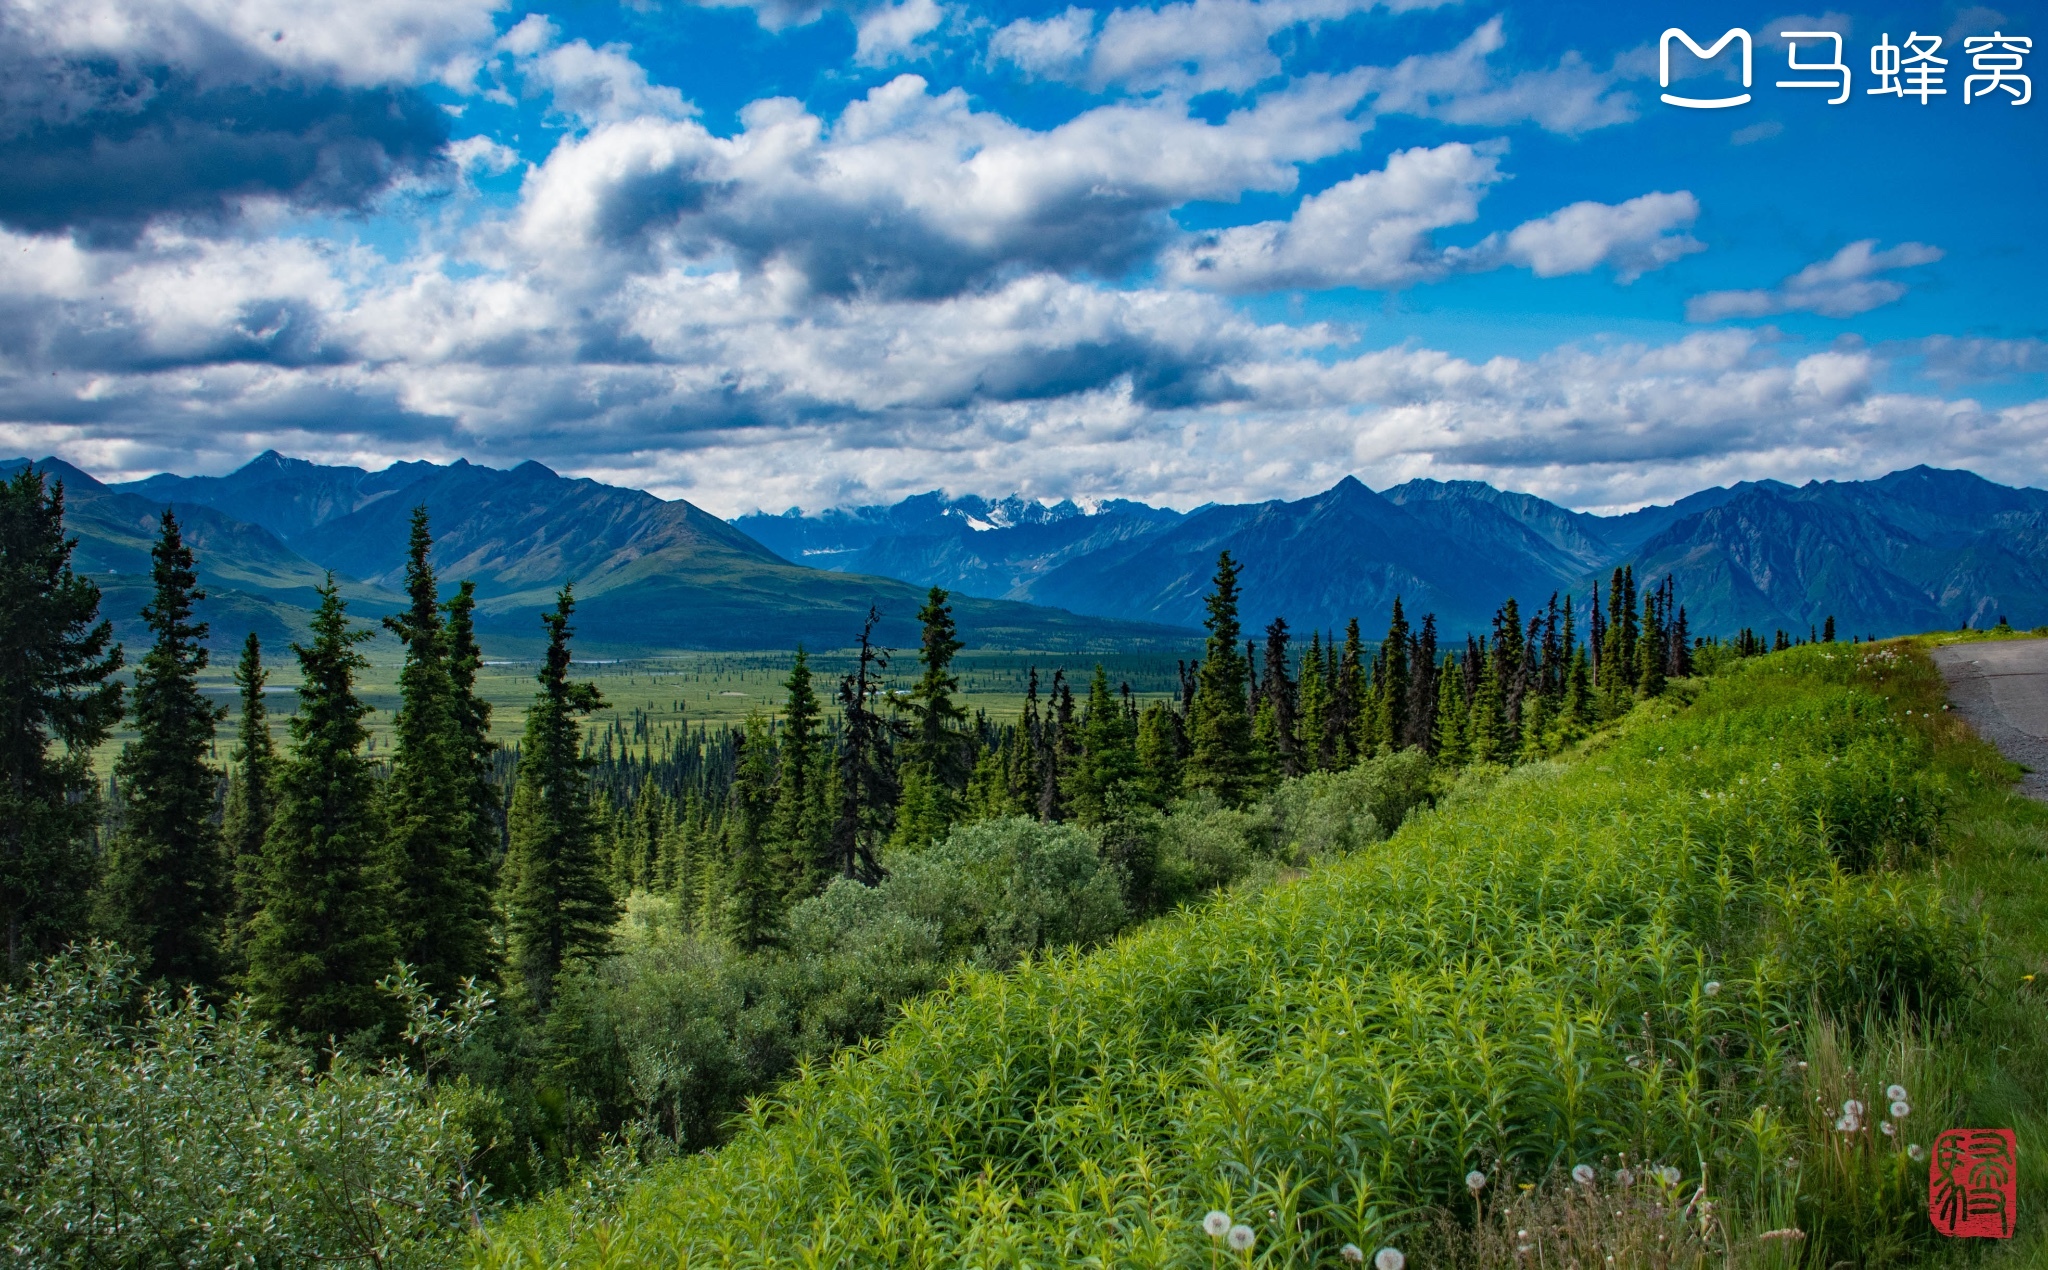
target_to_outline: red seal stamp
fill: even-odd
[[[2017,1202],[2017,1157],[2015,1132],[2009,1129],[1948,1129],[1936,1138],[1930,1162],[1929,1217],[1936,1230],[1951,1237],[2011,1238],[2015,1230]]]

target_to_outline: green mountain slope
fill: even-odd
[[[53,483],[63,483],[67,531],[78,540],[73,567],[92,578],[102,591],[102,615],[114,621],[118,638],[131,643],[145,637],[139,613],[152,594],[150,554],[163,508],[171,506],[195,555],[198,576],[208,598],[199,605],[199,616],[213,625],[212,640],[218,647],[236,644],[252,629],[274,650],[301,636],[327,570],[297,553],[264,527],[244,522],[210,506],[159,499],[110,487],[61,460],[45,459],[33,464]],[[354,614],[367,619],[398,609],[401,599],[387,590],[338,577]],[[29,463],[27,459],[0,460],[0,474],[10,475]]]

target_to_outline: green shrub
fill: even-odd
[[[432,1090],[423,1077],[395,1064],[369,1067],[338,1058],[324,1074],[275,1044],[239,1002],[225,1012],[139,987],[129,958],[102,944],[57,956],[0,996],[0,1208],[8,1251],[16,1266],[289,1266],[322,1263],[404,1265],[442,1263],[459,1231],[475,1220],[479,1192],[465,1172],[472,1144],[454,1122],[463,1089]]]

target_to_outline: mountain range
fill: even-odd
[[[269,642],[299,636],[326,571],[334,571],[355,616],[370,620],[399,608],[411,510],[426,504],[436,540],[433,563],[445,583],[469,578],[477,583],[479,629],[499,651],[530,649],[542,638],[538,616],[564,582],[576,583],[578,647],[612,652],[849,646],[872,604],[883,614],[877,638],[897,648],[915,644],[924,585],[794,564],[691,503],[556,474],[531,461],[507,471],[469,464],[402,463],[377,472],[316,464],[267,452],[226,477],[161,475],[111,486],[53,458],[35,464],[64,483],[68,529],[80,539],[74,564],[102,585],[105,611],[128,642],[140,638],[139,610],[149,595],[149,549],[162,508],[173,507],[194,549],[216,644],[233,643],[254,628]],[[1186,643],[1184,630],[1077,615],[1040,605],[962,595],[953,606],[963,637],[976,645],[1069,651]],[[0,461],[9,474],[28,460]]]
[[[36,464],[64,482],[79,568],[98,579],[124,638],[134,639],[148,590],[148,551],[162,507],[175,507],[195,550],[219,642],[256,628],[270,642],[300,634],[317,585],[332,570],[359,618],[397,609],[411,509],[429,507],[441,577],[476,581],[481,631],[510,652],[539,642],[538,615],[565,581],[575,581],[582,647],[622,651],[846,646],[872,603],[883,612],[882,641],[901,648],[915,643],[915,616],[928,585],[952,590],[963,636],[971,645],[1067,651],[1129,646],[1186,647],[1198,630],[1218,551],[1229,549],[1242,565],[1242,611],[1249,631],[1282,614],[1298,629],[1338,629],[1355,614],[1371,636],[1397,594],[1414,617],[1433,612],[1445,636],[1485,629],[1503,597],[1541,603],[1553,591],[1585,597],[1617,564],[1634,564],[1640,579],[1673,574],[1695,633],[1804,631],[1833,615],[1846,635],[2048,620],[2048,491],[2002,486],[1970,473],[1920,467],[1863,482],[1744,482],[1618,516],[1593,515],[1475,481],[1415,480],[1376,492],[1352,477],[1308,498],[1174,510],[1121,499],[1091,505],[922,494],[888,505],[719,519],[688,502],[558,474],[532,461],[506,471],[467,463],[403,462],[374,472],[265,453],[226,477],[165,475],[107,485],[55,458]]]
[[[1883,634],[1995,622],[2001,614],[2030,624],[2048,619],[2048,491],[2002,486],[1971,473],[1920,467],[1865,481],[1790,484],[1769,480],[1705,489],[1675,502],[1610,517],[1585,513],[1474,481],[1413,480],[1375,493],[1353,477],[1306,499],[1200,507],[1184,514],[1123,501],[1086,508],[1067,502],[1021,514],[1016,502],[922,494],[891,506],[742,516],[733,524],[786,557],[1106,616],[1181,626],[1199,625],[1218,550],[1230,549],[1242,566],[1243,611],[1248,628],[1283,614],[1296,629],[1336,629],[1355,614],[1372,627],[1399,594],[1411,616],[1434,611],[1445,633],[1485,630],[1502,597],[1544,601],[1552,590],[1585,598],[1617,565],[1633,564],[1640,579],[1673,575],[1693,631],[1727,635],[1743,627],[1802,634],[1834,615],[1843,632]]]

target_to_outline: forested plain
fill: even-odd
[[[1953,1258],[1925,1222],[1926,1144],[1947,1123],[2041,1124],[2043,1025],[2031,978],[2048,950],[2039,872],[2048,818],[2011,794],[2008,768],[1942,710],[1939,680],[1915,642],[1693,632],[1673,586],[1618,568],[1603,591],[1501,604],[1487,633],[1449,638],[1396,602],[1382,630],[1246,629],[1228,552],[1215,563],[1200,654],[1138,686],[1096,664],[1026,669],[1017,711],[970,710],[948,594],[930,589],[915,649],[877,648],[873,620],[828,660],[789,654],[771,701],[735,720],[591,722],[606,700],[573,663],[574,592],[534,619],[548,641],[516,739],[493,724],[471,588],[435,577],[426,510],[413,514],[393,711],[371,750],[361,625],[330,580],[306,641],[282,651],[240,641],[232,711],[202,691],[211,661],[192,552],[165,511],[133,673],[64,537],[62,491],[25,469],[0,489],[0,909],[8,940],[0,1013],[0,1223],[21,1264],[878,1264],[1875,1265]],[[275,676],[297,684],[282,746],[266,714]],[[2034,1215],[2005,1253],[2015,1264],[2044,1247]]]

